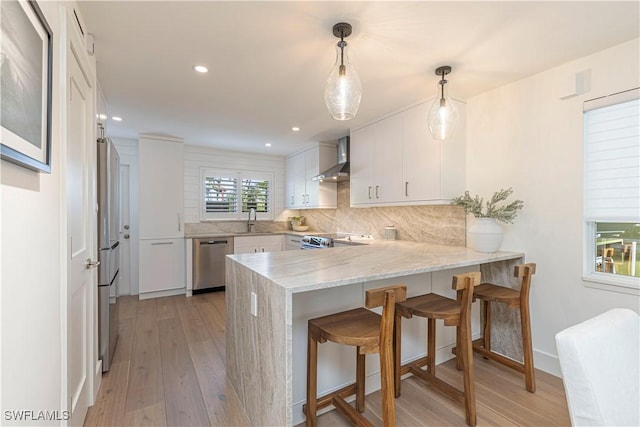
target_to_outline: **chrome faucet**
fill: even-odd
[[[247,230],[250,234],[252,231],[252,226],[255,225],[255,221],[257,221],[257,215],[256,210],[255,208],[251,208],[249,211],[248,219],[247,224]],[[251,219],[251,218],[253,212],[253,223]]]

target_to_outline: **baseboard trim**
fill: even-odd
[[[178,295],[185,295],[185,287],[180,288],[168,290],[150,292],[140,293],[139,296],[139,300],[155,298]]]
[[[562,375],[559,360],[557,356],[543,351],[534,349],[534,364],[535,368],[560,378],[562,378]]]

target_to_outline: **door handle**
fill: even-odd
[[[92,261],[91,258],[87,258],[87,259],[85,262],[86,268],[89,269],[94,268],[100,265],[101,262],[99,261]]]

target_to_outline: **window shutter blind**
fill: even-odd
[[[237,211],[237,178],[229,177],[215,177],[207,176],[205,179],[205,213],[232,213]]]
[[[243,179],[242,182],[242,212],[248,212],[252,207],[259,213],[265,213],[269,212],[269,200],[270,182],[267,180]]]
[[[640,101],[638,97],[640,91],[635,90],[607,97],[585,102],[584,138],[585,146],[584,195],[585,217],[586,221],[607,222],[640,222]]]

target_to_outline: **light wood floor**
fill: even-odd
[[[120,298],[120,336],[111,370],[105,375],[95,405],[90,408],[84,426],[242,426],[250,424],[225,374],[225,320],[224,293],[218,292],[186,298],[182,296],[139,301],[136,296]],[[570,426],[562,380],[540,371],[536,372],[537,390],[534,395],[525,390],[522,375],[475,355],[478,425],[513,426]],[[396,417],[398,426],[465,426],[463,408],[449,399],[433,391],[415,379],[409,378],[402,381],[402,396],[396,400]],[[366,397],[366,415],[375,425],[381,426],[379,392]],[[461,378],[452,360],[436,368],[438,376],[461,386]],[[334,411],[318,417],[318,426],[348,426],[348,422]]]

